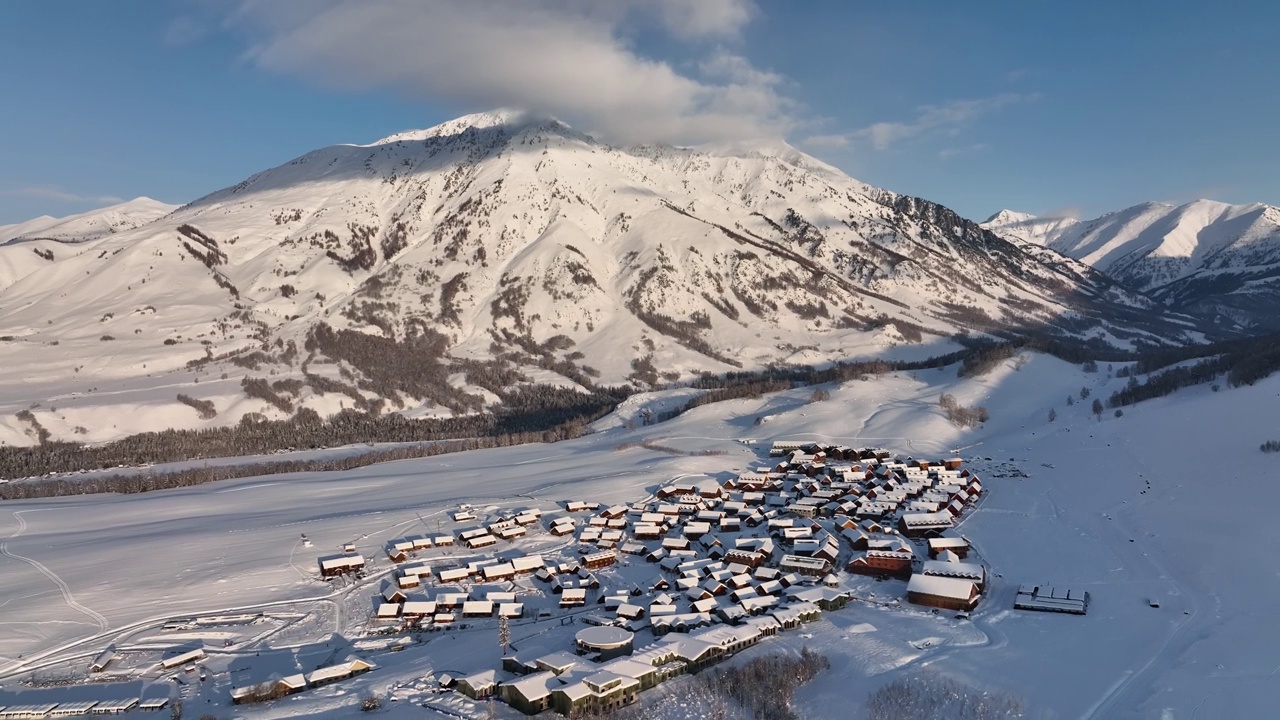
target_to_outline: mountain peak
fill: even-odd
[[[45,216],[21,223],[0,227],[0,243],[17,242],[33,239],[50,239],[65,242],[81,242],[95,239],[145,225],[173,211],[179,207],[141,196],[106,207],[58,218]]]
[[[172,400],[173,413],[136,413],[105,394],[84,399],[81,410],[47,421],[60,438],[82,425],[95,442],[162,423],[192,427],[236,422],[249,412],[280,418],[305,407],[327,416],[349,409],[447,418],[523,400],[509,388],[529,383],[588,388],[597,384],[649,387],[696,375],[788,363],[819,363],[891,350],[900,358],[937,351],[936,339],[991,326],[1043,328],[1044,317],[1085,316],[1062,332],[1127,334],[1133,307],[1157,312],[1142,332],[1180,338],[1188,324],[1170,322],[1143,297],[1125,293],[1080,264],[1016,244],[988,253],[989,239],[938,206],[866,186],[781,142],[751,141],[700,147],[607,147],[549,117],[514,110],[467,115],[425,130],[393,135],[376,145],[323,147],[184,206],[142,227],[109,217],[26,247],[0,247],[0,334],[26,337],[18,357],[5,356],[9,378],[70,377],[80,368],[80,382],[119,380],[218,403],[212,418]],[[982,277],[982,289],[959,283],[938,288],[936,277]],[[49,398],[24,391],[8,414]],[[70,248],[64,237],[104,239],[100,246]],[[0,442],[23,438],[0,425]],[[259,391],[272,371],[278,385]]]
[[[421,141],[460,134],[469,130],[484,130],[501,127],[510,128],[513,132],[529,126],[558,126],[566,130],[570,129],[568,125],[551,116],[518,109],[500,108],[493,110],[465,115],[428,128],[404,131],[387,136],[367,146],[371,147],[403,142]]]
[[[982,225],[1003,225],[1017,223],[1024,223],[1035,219],[1038,217],[1032,214],[1019,212],[1008,209],[1001,209],[983,222]]]

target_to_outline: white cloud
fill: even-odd
[[[659,141],[685,143],[716,139],[782,135],[794,125],[792,102],[777,89],[783,78],[753,67],[746,59],[723,49],[720,42],[733,42],[757,11],[749,0],[356,0],[243,0],[231,23],[254,38],[248,58],[264,69],[306,77],[323,84],[348,89],[391,88],[414,97],[475,110],[512,106],[549,113],[618,142]],[[699,50],[699,43],[714,42],[694,74],[680,72],[668,62],[642,54],[627,40],[624,30],[647,17],[659,29]]]
[[[720,47],[716,52],[699,63],[699,72],[707,80],[721,80],[740,85],[766,87],[781,85],[785,79],[779,74],[757,69],[743,56],[731,53]]]
[[[0,195],[72,203],[113,204],[123,202],[123,198],[107,195],[95,195],[79,194],[67,191],[51,185],[31,185],[22,187],[0,190]]]
[[[987,150],[991,147],[984,142],[965,146],[944,148],[938,154],[940,159],[946,160],[961,156],[979,153]]]
[[[883,150],[900,141],[932,132],[942,132],[954,134],[980,116],[984,115],[1012,104],[1037,99],[1037,95],[1006,93],[987,98],[953,101],[940,105],[927,105],[919,107],[917,116],[913,120],[902,122],[879,122],[856,131],[851,135],[856,138],[869,140],[876,149]]]
[[[168,23],[163,32],[162,37],[164,44],[170,47],[182,47],[193,44],[204,37],[207,31],[207,26],[189,15],[184,15],[175,18]]]
[[[848,147],[851,143],[850,137],[845,134],[829,134],[825,135],[812,135],[804,138],[798,143],[804,147],[809,147],[817,149],[840,149]]]
[[[650,0],[651,5],[656,6],[667,29],[677,37],[692,38],[711,36],[736,36],[751,19],[755,13],[755,6],[747,0]]]
[[[1044,219],[1069,219],[1078,220],[1083,217],[1081,207],[1074,205],[1070,205],[1056,208],[1037,214],[1037,217]]]
[[[925,105],[918,108],[916,117],[910,121],[880,122],[845,134],[819,135],[808,138],[801,143],[816,147],[841,148],[858,141],[868,141],[876,150],[885,150],[904,140],[935,133],[955,136],[979,117],[1016,103],[1033,101],[1039,98],[1039,94],[1006,93],[987,98],[951,101],[940,105]],[[985,145],[980,144],[966,147],[946,149],[940,152],[940,157],[945,159],[969,152],[974,152],[988,149]]]
[[[1007,82],[1014,83],[1022,80],[1033,74],[1034,70],[1029,67],[1022,67],[1006,72],[1004,77]]]

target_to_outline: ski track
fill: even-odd
[[[1114,523],[1099,522],[1095,517],[1093,521],[1096,536],[1106,539],[1120,556],[1130,555],[1133,563],[1125,563],[1131,567],[1145,564],[1155,574],[1150,580],[1153,587],[1163,584],[1172,587],[1188,606],[1185,615],[1175,622],[1154,653],[1141,666],[1126,673],[1093,705],[1085,716],[1089,719],[1109,717],[1124,700],[1131,699],[1134,693],[1144,690],[1151,692],[1151,686],[1137,682],[1150,671],[1178,656],[1193,642],[1194,631],[1209,624],[1209,619],[1201,609],[1213,599],[1188,583],[1177,579],[1169,569],[1172,565],[1142,538],[1135,543],[1125,542],[1121,532]],[[1136,477],[1151,477],[1156,474],[1138,457],[1126,454]],[[1115,516],[1125,511],[1123,503],[1108,508],[1105,514]],[[1203,698],[1200,706],[1208,699]]]
[[[38,561],[16,554],[9,550],[9,542],[21,536],[27,528],[27,524],[22,515],[23,511],[16,511],[12,513],[19,525],[18,529],[10,537],[0,544],[0,554],[25,563],[33,567],[57,586],[66,605],[70,608],[90,618],[98,627],[101,632],[109,629],[109,622],[103,615],[83,605],[76,601],[68,585],[54,572]]]

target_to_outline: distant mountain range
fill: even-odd
[[[1101,270],[1133,290],[1143,292],[1174,310],[1219,317],[1248,326],[1280,330],[1280,208],[1262,204],[1230,205],[1205,199],[1178,206],[1149,202],[1083,222],[1065,218],[1045,218],[1004,210],[989,218],[982,226],[1002,235],[1045,246]]]
[[[1108,274],[1040,246],[1048,234],[1020,233],[1015,215],[988,230],[937,204],[868,186],[781,142],[688,148],[608,146],[555,120],[512,112],[476,114],[372,143],[322,148],[176,209],[147,199],[62,220],[47,218],[2,229],[0,252],[0,335],[7,360],[0,369],[0,443],[31,443],[42,428],[56,439],[104,440],[140,430],[221,425],[249,416],[282,417],[306,407],[326,416],[347,407],[419,417],[473,414],[547,385],[575,390],[622,382],[645,388],[706,373],[858,357],[935,355],[955,348],[954,334],[1036,333],[1127,347],[1195,342],[1215,328],[1152,300],[1133,276]]]
[[[18,224],[0,226],[0,244],[44,239],[62,242],[83,242],[130,230],[153,221],[179,208],[143,196],[120,204],[61,218],[43,216]]]

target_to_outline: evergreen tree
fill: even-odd
[[[506,654],[510,643],[510,628],[508,619],[505,615],[499,618],[498,628],[499,640],[504,656]]]

